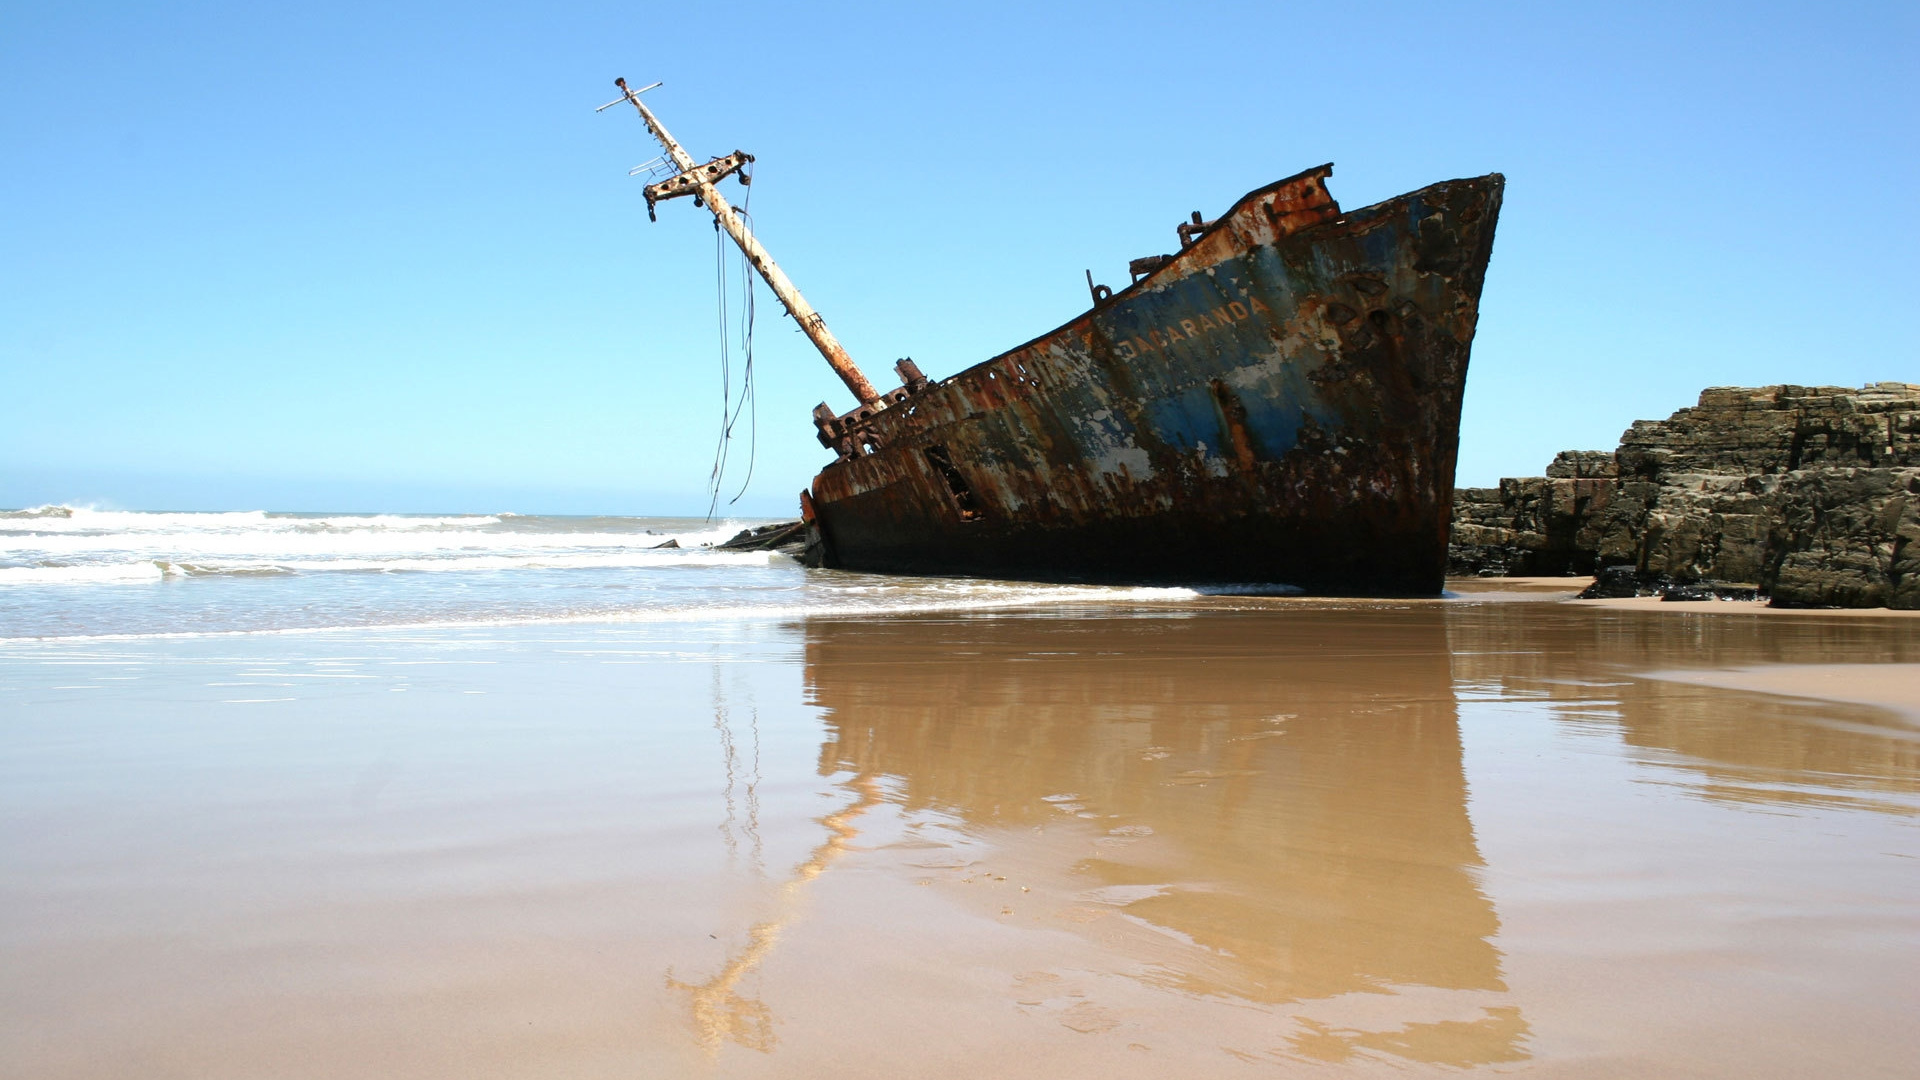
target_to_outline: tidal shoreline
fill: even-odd
[[[1593,577],[1518,576],[1448,578],[1445,590],[1457,598],[1470,599],[1508,595],[1533,599],[1556,599],[1582,607],[1675,614],[1713,614],[1805,618],[1833,617],[1883,619],[1909,619],[1920,617],[1920,611],[1879,607],[1856,608],[1834,607],[1777,607],[1763,600],[1726,600],[1670,601],[1658,596],[1583,599],[1578,595],[1594,583]]]
[[[1920,663],[1843,664],[1779,664],[1712,670],[1669,670],[1652,672],[1647,676],[1669,681],[1784,697],[1880,707],[1899,713],[1911,720],[1920,719]],[[1920,742],[1920,728],[1916,728],[1911,737]]]
[[[1757,681],[1782,672],[1814,686],[1824,665],[1880,664],[1894,681],[1920,666],[1920,642],[1897,619],[1676,619],[1591,602],[1557,603],[1552,589],[1413,602],[1242,598],[845,618],[533,626],[0,645],[0,882],[0,1063],[6,1072],[78,1079],[145,1071],[194,1076],[838,1075],[998,1076],[1429,1075],[1484,1065],[1547,1076],[1656,1075],[1898,1075],[1920,1050],[1913,1031],[1920,760],[1904,690],[1850,704],[1784,696]]]

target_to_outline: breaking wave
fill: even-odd
[[[0,585],[116,584],[158,582],[169,572],[170,564],[150,561],[119,564],[63,566],[0,566]]]
[[[410,515],[293,515],[254,511],[214,513],[156,513],[45,506],[0,513],[0,583],[97,582],[155,580],[169,563],[188,573],[349,570],[430,570],[652,566],[723,557],[704,548],[732,538],[746,522],[709,523],[681,519],[540,517],[508,514],[444,516]],[[148,562],[163,568],[157,573],[141,567]]]
[[[314,515],[280,514],[264,511],[208,512],[158,512],[106,510],[60,505],[45,505],[31,509],[0,512],[0,532],[27,530],[50,533],[191,533],[240,531],[317,532],[332,530],[375,531],[420,531],[482,527],[502,524],[505,515],[428,516],[424,515]]]
[[[264,512],[153,513],[44,506],[0,513],[0,639],[168,636],[260,632],[314,632],[348,628],[462,627],[555,622],[760,621],[1057,607],[1085,612],[1112,605],[1183,605],[1212,596],[1290,594],[1286,587],[1115,587],[804,572],[796,560],[769,552],[724,552],[711,547],[760,522],[638,517],[564,517],[525,515],[301,515]]]
[[[42,639],[83,640],[128,640],[158,638],[192,638],[245,633],[317,634],[351,631],[412,631],[590,623],[615,625],[690,622],[747,622],[776,623],[815,618],[876,618],[947,614],[964,615],[1028,609],[1095,609],[1119,605],[1168,604],[1205,598],[1206,592],[1188,587],[1030,586],[986,586],[987,592],[976,594],[961,586],[943,595],[905,588],[898,597],[817,597],[813,602],[721,604],[702,602],[652,607],[492,617],[395,619],[322,625],[250,627],[206,630],[167,630],[147,632],[34,635]],[[0,632],[0,642],[21,639]]]
[[[763,566],[785,556],[764,552],[717,552],[698,549],[686,552],[636,552],[625,554],[498,555],[428,558],[293,560],[225,563],[142,560],[122,563],[63,565],[0,566],[0,585],[105,584],[153,583],[169,577],[260,576],[331,572],[389,573],[585,569],[624,569],[705,566]]]

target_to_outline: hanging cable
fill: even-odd
[[[745,493],[753,477],[757,458],[757,398],[754,375],[754,334],[756,315],[756,297],[754,272],[743,252],[739,254],[743,296],[742,305],[742,349],[744,358],[742,392],[732,420],[728,425],[728,434],[737,423],[741,409],[747,410],[749,418],[749,459],[746,476],[729,505],[736,504]],[[739,211],[751,227],[750,204],[752,192],[750,164],[743,177],[747,189]]]
[[[729,501],[730,506],[743,497],[753,476],[757,457],[757,401],[754,367],[754,334],[756,318],[756,301],[754,272],[744,252],[737,253],[743,295],[740,304],[740,330],[743,359],[741,394],[736,398],[732,395],[731,368],[730,311],[726,267],[727,246],[721,235],[717,214],[714,221],[716,244],[716,284],[722,390],[721,425],[709,482],[710,499],[707,520],[712,520],[722,493],[733,431],[744,413],[749,419],[749,459],[746,476],[737,492]],[[736,212],[750,224],[751,169],[743,171],[748,191]]]
[[[717,216],[715,220],[717,305],[722,393],[721,425],[709,482],[710,503],[706,519],[711,522],[718,503],[726,461],[732,413],[728,310],[725,265],[725,244]]]

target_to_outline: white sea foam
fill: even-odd
[[[70,535],[0,536],[0,553],[41,554],[43,558],[123,552],[144,554],[150,557],[247,556],[258,558],[371,557],[403,558],[448,553],[510,553],[523,551],[650,550],[669,539],[679,540],[679,551],[697,551],[703,543],[716,543],[711,534],[692,534],[687,537],[615,533],[601,534],[462,534],[443,532],[419,533],[402,536],[367,532],[274,534],[245,532],[229,533],[214,532],[187,534],[118,533],[103,535]]]
[[[747,620],[778,621],[819,617],[861,617],[981,612],[1081,604],[1096,605],[1197,600],[1203,594],[1186,587],[1156,587],[976,585],[952,587],[944,592],[902,588],[902,595],[891,599],[844,600],[805,604],[781,604],[669,607],[571,617],[547,621],[616,623],[706,620],[727,621]]]
[[[504,523],[501,515],[424,516],[402,515],[357,515],[315,516],[274,514],[264,511],[208,512],[155,512],[102,510],[83,507],[43,506],[29,510],[0,512],[0,534],[21,531],[58,534],[79,533],[188,534],[246,532],[294,533],[339,530],[387,532],[420,532],[481,528]]]
[[[157,582],[163,579],[168,571],[169,565],[152,561],[96,565],[0,567],[0,585],[128,584]]]
[[[782,556],[768,552],[734,552],[695,549],[658,551],[646,550],[615,553],[542,553],[371,559],[284,560],[260,563],[204,563],[182,564],[185,572],[191,574],[270,572],[333,572],[337,571],[428,572],[564,569],[618,569],[714,566],[763,566]]]
[[[740,521],[705,524],[692,528],[646,529],[646,519],[521,517],[513,515],[458,516],[348,515],[301,517],[254,511],[222,513],[155,513],[45,507],[0,516],[0,563],[41,570],[156,562],[190,565],[194,572],[350,569],[420,570],[597,567],[675,565],[690,558],[712,558],[703,546],[725,542],[741,529]],[[103,571],[96,575],[20,574],[0,576],[0,582],[39,583],[63,580],[104,580],[113,576]],[[679,546],[660,549],[671,540]]]
[[[973,583],[949,585],[934,593],[903,584],[892,598],[823,600],[810,603],[717,604],[701,603],[621,610],[490,618],[425,619],[318,626],[298,626],[245,629],[37,635],[30,637],[0,635],[0,643],[25,640],[102,641],[217,637],[239,634],[328,634],[359,631],[398,632],[487,629],[513,626],[604,625],[710,622],[781,623],[813,618],[879,618],[928,615],[989,613],[1013,610],[1171,603],[1199,599],[1205,594],[1187,587],[1058,586]]]
[[[785,556],[768,552],[726,552],[696,549],[689,551],[640,551],[624,553],[570,553],[403,558],[252,561],[192,561],[144,560],[98,564],[0,567],[0,585],[133,584],[156,582],[168,576],[190,577],[349,572],[418,573],[530,570],[671,568],[764,566]]]

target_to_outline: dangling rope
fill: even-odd
[[[754,273],[742,252],[739,259],[743,296],[742,318],[743,382],[740,403],[728,425],[729,433],[737,422],[741,409],[746,409],[749,417],[749,459],[746,476],[729,505],[736,504],[745,493],[752,479],[757,458],[757,398],[754,374],[754,333],[756,317],[756,283]],[[746,170],[748,185],[739,213],[747,220],[750,228],[751,167]]]
[[[732,410],[730,364],[724,242],[717,217],[715,221],[717,303],[721,381],[723,394],[720,431],[709,481],[710,503],[706,518],[710,522],[716,509],[724,473],[729,441],[729,418]]]
[[[744,360],[742,390],[737,400],[731,394],[731,356],[729,304],[725,267],[727,245],[715,218],[717,307],[723,396],[720,432],[709,485],[710,501],[707,520],[712,521],[722,490],[733,430],[744,411],[750,421],[749,461],[746,478],[728,504],[738,503],[751,481],[757,456],[757,402],[754,377],[754,332],[756,309],[753,273],[743,253],[738,255],[743,295],[741,306],[741,341]],[[747,194],[737,212],[750,222],[751,174],[749,170]]]

